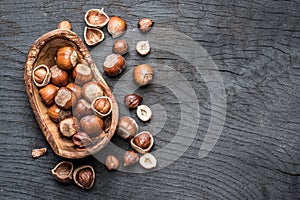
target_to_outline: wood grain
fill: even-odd
[[[300,195],[300,122],[299,96],[300,78],[300,31],[299,27],[300,15],[300,2],[296,0],[278,1],[265,0],[243,1],[231,0],[227,1],[207,0],[197,1],[193,0],[133,1],[86,1],[74,0],[54,1],[18,0],[14,1],[2,0],[0,8],[1,17],[0,28],[0,57],[2,61],[0,67],[0,134],[1,138],[0,143],[0,199],[159,199],[299,199]],[[198,153],[208,127],[211,112],[209,94],[205,83],[200,74],[187,62],[167,52],[153,50],[150,55],[142,59],[132,52],[125,57],[128,62],[128,69],[141,60],[173,66],[176,71],[181,73],[189,82],[197,95],[200,108],[201,118],[197,136],[187,151],[178,160],[167,167],[154,172],[143,174],[124,173],[119,171],[108,172],[102,163],[91,157],[72,162],[77,166],[88,163],[94,166],[96,174],[96,181],[93,189],[86,192],[73,185],[62,185],[56,182],[51,175],[51,169],[62,159],[52,152],[39,128],[27,98],[23,79],[24,67],[28,50],[33,42],[44,33],[54,29],[59,21],[67,19],[72,22],[73,29],[83,39],[84,15],[88,9],[104,7],[109,15],[119,15],[124,17],[130,29],[136,28],[137,19],[146,16],[156,21],[155,26],[172,28],[185,34],[192,38],[205,48],[218,67],[224,81],[227,97],[227,111],[225,127],[219,140],[211,153],[204,159],[198,159]],[[161,101],[164,107],[172,111],[162,131],[156,135],[154,149],[161,149],[173,138],[180,120],[176,114],[181,109],[174,95],[164,87],[155,84],[137,91],[145,97],[145,103],[151,105]],[[47,147],[49,151],[42,158],[31,159],[31,149]],[[129,145],[118,137],[113,137],[113,143],[127,149]],[[112,89],[119,79],[110,79],[103,76]],[[124,97],[116,97],[119,102]]]

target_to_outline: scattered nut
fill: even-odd
[[[141,32],[147,32],[153,27],[154,23],[154,21],[150,19],[146,18],[143,18],[139,20],[138,24],[138,28],[139,28]]]
[[[142,167],[149,170],[150,169],[151,169],[155,168],[157,164],[157,160],[156,159],[151,153],[148,153],[144,154],[144,155],[140,157],[139,162]]]
[[[132,165],[138,162],[139,161],[139,157],[138,154],[131,150],[127,150],[129,151],[126,151],[123,158],[124,166],[125,167]]]
[[[152,112],[151,110],[148,106],[144,105],[141,105],[137,107],[137,111],[136,112],[139,119],[145,122],[150,120],[152,116]]]
[[[108,155],[106,158],[106,168],[109,170],[116,170],[119,166],[119,162],[118,158],[117,158],[113,155]]]
[[[93,167],[88,165],[84,165],[75,169],[73,175],[74,182],[80,187],[84,189],[91,189],[94,183],[95,177],[95,173]]]
[[[32,156],[33,158],[37,158],[44,155],[46,153],[47,149],[48,148],[42,148],[38,149],[33,149],[32,152]]]
[[[118,54],[123,55],[127,53],[129,48],[128,43],[127,44],[126,40],[116,40],[113,45],[112,50],[114,53]]]
[[[154,143],[154,139],[150,132],[144,131],[135,136],[135,137],[131,139],[130,143],[132,148],[138,152],[144,154],[148,152],[149,152],[152,147]]]
[[[103,64],[103,68],[105,73],[109,76],[117,76],[122,72],[125,67],[125,61],[124,57],[118,54],[111,54],[107,56]]]
[[[65,21],[62,21],[59,23],[57,28],[60,29],[64,29],[71,30],[72,28],[71,23],[69,21],[63,20]]]
[[[124,116],[120,118],[118,123],[117,130],[116,130],[118,135],[122,138],[125,139],[130,139],[134,137],[134,136],[138,131],[138,126],[135,120],[132,118],[128,116]]]
[[[110,18],[108,23],[107,28],[108,32],[112,35],[112,38],[116,38],[121,36],[126,30],[127,26],[125,21],[121,17],[115,16],[114,16]]]
[[[139,41],[136,45],[136,51],[142,56],[147,56],[145,55],[149,54],[150,50],[150,45],[148,41]]]
[[[52,173],[55,178],[58,182],[65,183],[71,182],[72,181],[73,165],[71,162],[63,161],[56,165],[54,169],[52,169]]]
[[[149,84],[152,80],[154,71],[153,70],[151,66],[147,64],[142,64],[137,66],[136,66],[133,71],[133,74],[135,82],[139,85],[142,86]]]
[[[127,108],[131,109],[135,108],[141,103],[142,99],[144,98],[136,94],[128,94],[130,95],[126,95],[124,99],[125,100],[125,104],[129,107]]]

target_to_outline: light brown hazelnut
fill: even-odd
[[[66,110],[70,109],[76,102],[76,96],[69,88],[65,87],[61,87],[58,91],[54,99],[55,103],[60,107]]]
[[[65,71],[57,67],[59,66],[55,65],[54,66],[50,68],[51,76],[51,82],[55,85],[59,87],[62,86],[66,86],[68,83],[68,73]]]
[[[70,70],[74,68],[76,66],[78,57],[77,53],[73,47],[65,46],[67,47],[62,47],[58,49],[56,56],[56,60],[57,66],[63,70]]]
[[[101,118],[95,115],[88,115],[84,117],[80,120],[80,125],[81,129],[85,132],[91,137],[97,136],[101,134],[104,130],[104,123]]]
[[[119,37],[126,31],[127,27],[126,22],[121,17],[117,16],[114,16],[110,18],[108,23],[107,28],[108,32],[111,34],[112,38],[116,38]]]
[[[63,29],[70,30],[72,29],[71,23],[69,21],[63,20],[65,21],[62,21],[59,23],[57,28],[59,29]]]
[[[61,122],[60,120],[58,127],[61,134],[66,137],[71,137],[76,133],[78,132],[79,128],[79,123],[77,118],[72,116],[62,120]]]
[[[106,168],[109,170],[114,170],[118,169],[119,165],[119,161],[118,158],[117,158],[113,155],[108,155],[106,158],[105,164],[106,162]]]
[[[97,82],[91,81],[93,82],[86,83],[82,88],[82,94],[85,99],[86,100],[90,103],[92,103],[95,98],[99,97],[104,95],[103,89],[101,87]]]
[[[154,21],[148,18],[143,18],[139,20],[138,24],[138,28],[139,28],[141,32],[147,32],[153,27],[154,23]]]
[[[125,167],[130,166],[138,162],[139,160],[139,158],[138,154],[131,150],[127,150],[129,151],[126,151],[123,157],[124,168]]]
[[[118,135],[122,138],[125,139],[129,139],[133,138],[138,131],[138,125],[134,119],[128,116],[124,116],[120,118],[118,123],[117,130],[116,130]]]
[[[107,56],[103,64],[103,69],[105,73],[109,76],[113,76],[111,77],[117,76],[122,72],[125,67],[125,61],[124,57],[118,54],[109,54],[111,55]]]
[[[57,93],[58,89],[58,87],[56,87],[56,86],[52,84],[48,84],[48,85],[44,87],[39,90],[39,94],[42,100],[46,105],[50,105],[54,103],[54,99]]]
[[[79,85],[85,84],[93,79],[93,74],[89,66],[88,66],[84,64],[77,64],[73,71],[72,72],[72,77],[75,83]]]
[[[84,99],[79,99],[76,104],[74,108],[73,109],[73,115],[79,119],[80,119],[85,116],[94,114],[92,113],[92,109],[89,103]]]
[[[139,85],[142,86],[149,84],[152,80],[154,72],[151,66],[147,64],[143,64],[136,66],[133,71],[133,74],[135,82]]]
[[[112,50],[115,54],[118,54],[123,55],[127,53],[129,48],[128,43],[127,44],[126,40],[116,40],[113,45]]]

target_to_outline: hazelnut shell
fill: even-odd
[[[144,154],[150,151],[154,143],[154,139],[150,132],[144,131],[139,133],[136,136],[130,140],[130,144],[133,149],[138,152],[142,154]],[[137,138],[142,134],[149,134],[150,141],[149,142],[149,146],[146,148],[145,149],[139,146],[135,143],[135,138]]]
[[[92,188],[94,184],[95,176],[95,172],[92,166],[87,165],[83,165],[75,169],[73,173],[73,179],[76,185],[84,189],[88,189],[87,190]],[[80,172],[83,170],[89,170],[91,177],[89,177],[85,175],[83,175],[82,179],[84,180],[81,180],[80,176],[79,178]]]
[[[90,46],[96,45],[97,44],[104,40],[105,37],[103,32],[100,29],[89,27],[86,26],[84,30],[84,37],[86,44],[88,44]]]
[[[112,102],[110,98],[106,96],[101,96],[103,97],[98,97],[94,99],[95,100],[91,103],[91,107],[94,113],[98,115],[100,117],[105,117],[109,115],[111,113],[112,109]],[[98,108],[97,110],[97,105],[96,105],[98,101],[98,100],[102,99],[108,100],[109,104],[110,104],[109,106],[109,110],[105,113],[100,112]]]
[[[38,87],[43,87],[45,86],[50,82],[51,78],[51,73],[48,67],[47,66],[42,64],[43,65],[40,65],[33,69],[33,74],[32,72],[33,79],[32,77],[34,84]],[[45,75],[43,72],[42,74],[38,72],[39,70],[43,69],[44,72],[45,70]]]
[[[59,163],[51,170],[52,174],[58,182],[64,183],[68,183],[72,181],[73,168],[73,164],[71,162],[63,161]]]
[[[86,12],[85,17],[85,21],[88,26],[96,28],[101,28],[105,26],[109,21],[109,16],[104,12],[104,8],[100,9],[91,9]]]

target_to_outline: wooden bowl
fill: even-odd
[[[98,152],[105,147],[115,133],[118,120],[118,106],[116,100],[109,87],[103,78],[91,57],[89,52],[83,42],[77,34],[68,30],[56,29],[45,34],[35,41],[29,51],[25,66],[25,71],[24,75],[26,90],[29,100],[37,121],[46,139],[55,153],[60,156],[65,158],[74,159],[82,158]],[[52,121],[47,114],[48,107],[43,103],[39,95],[38,90],[32,79],[33,69],[39,65],[44,64],[50,67],[55,65],[55,56],[58,49],[64,46],[71,46],[76,50],[80,61],[86,61],[90,67],[94,75],[94,79],[102,88],[105,95],[111,98],[113,108],[109,118],[104,122],[107,126],[105,130],[96,138],[97,142],[90,147],[82,148],[77,148],[73,143],[72,139],[62,136],[57,127],[57,124]]]

